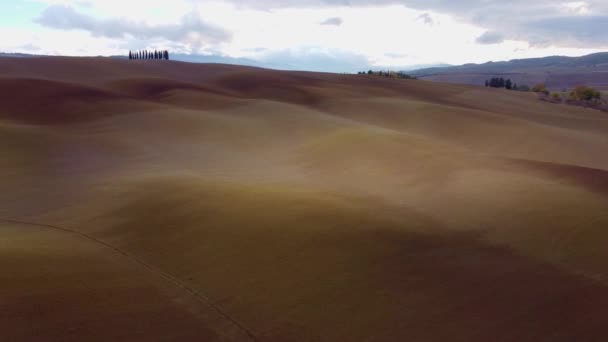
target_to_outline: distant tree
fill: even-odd
[[[166,49],[165,52],[165,59],[168,60],[170,59],[169,54],[169,53]]]
[[[517,89],[517,90],[521,91],[526,92],[530,91],[530,87],[527,85],[519,85]]]
[[[505,87],[507,90],[511,90],[512,88],[512,81],[509,79],[508,78],[505,82]]]
[[[533,88],[532,86],[532,91],[536,93],[541,93],[545,95],[549,95],[549,91],[544,84],[536,84]]]
[[[560,93],[554,92],[556,93],[552,93],[551,96],[552,100],[556,102],[560,102],[562,101],[562,97]]]
[[[570,99],[574,100],[583,101],[588,101],[599,100],[601,97],[601,93],[598,91],[590,87],[584,86],[577,86],[570,94]]]
[[[489,86],[495,88],[504,88],[504,80],[503,78],[493,77],[495,78],[491,78],[489,82]]]
[[[489,87],[489,82],[487,79],[485,82],[485,87]]]
[[[518,90],[518,87],[516,83],[514,83],[512,89],[514,90]]]
[[[158,51],[155,50],[154,55],[154,59],[157,59],[155,60],[159,59],[159,55]]]

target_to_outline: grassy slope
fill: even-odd
[[[242,67],[79,59],[0,60],[0,91],[13,94],[0,104],[1,170],[3,217],[49,223],[76,229],[117,247],[172,276],[208,298],[262,341],[344,340],[481,341],[602,341],[608,297],[604,226],[608,228],[608,156],[608,117],[594,111],[542,103],[525,94],[416,81],[388,80],[373,77],[269,71]],[[140,287],[131,303],[136,319],[130,324],[117,324],[106,310],[121,310],[119,304],[97,296],[99,306],[88,301],[91,295],[64,291],[60,303],[85,302],[79,310],[95,313],[82,319],[84,327],[71,331],[74,320],[49,321],[52,310],[44,305],[36,315],[29,311],[2,323],[17,335],[33,320],[66,328],[45,330],[47,339],[77,338],[86,332],[100,330],[117,339],[162,339],[176,333],[198,333],[188,322],[198,322],[210,339],[247,339],[246,334],[235,335],[235,326],[210,314],[209,308],[184,294],[177,297],[166,293],[169,286],[143,270],[128,270],[116,263],[95,266],[122,280],[98,287],[121,293]],[[46,232],[33,236],[21,227],[2,225],[0,231],[10,240],[8,271],[29,265],[29,273],[9,272],[13,281],[0,295],[1,302],[12,311],[31,304],[23,290],[49,291],[83,280],[97,293],[96,278],[87,262],[63,262],[62,255],[115,259],[93,244]],[[158,314],[153,303],[170,302],[176,313],[145,335],[135,328]],[[48,274],[32,267],[40,258],[57,258]],[[74,276],[63,285],[41,286],[41,279],[62,279],[62,271]],[[54,246],[36,259],[26,257],[41,246]],[[55,314],[71,318],[72,308]]]

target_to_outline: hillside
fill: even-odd
[[[597,53],[580,57],[553,56],[549,57],[513,60],[504,62],[490,62],[482,64],[467,64],[459,66],[440,68],[419,69],[410,73],[426,80],[473,85],[483,85],[484,81],[492,77],[500,77],[509,78],[520,84],[526,84],[530,86],[539,83],[545,83],[549,88],[557,90],[570,89],[581,84],[592,86],[608,90],[608,53]]]
[[[608,116],[602,112],[540,102],[531,94],[467,86],[369,76],[276,71],[247,67],[156,61],[53,57],[0,59],[0,279],[0,335],[6,341],[456,341],[570,342],[606,340],[605,321],[608,311]]]

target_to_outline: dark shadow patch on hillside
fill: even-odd
[[[599,193],[604,195],[608,195],[608,171],[601,169],[580,166],[567,164],[520,159],[506,159],[512,165],[530,170],[581,186],[591,191]]]
[[[97,106],[102,103],[113,102],[119,108],[120,101],[128,100],[128,98],[122,95],[92,87],[39,79],[0,79],[0,93],[2,97],[0,101],[0,117],[11,120],[31,124],[64,124],[87,121],[101,117],[116,114],[115,111],[101,111]]]

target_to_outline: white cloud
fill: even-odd
[[[428,25],[433,25],[434,23],[434,21],[431,15],[430,14],[425,12],[425,13],[422,14],[416,19]]]
[[[564,4],[561,5],[563,9],[567,14],[586,15],[590,14],[591,12],[588,3],[583,1],[576,1],[574,2],[568,2]]]
[[[343,21],[340,17],[332,17],[325,20],[320,23],[321,25],[338,26],[342,25]]]
[[[490,31],[486,31],[488,32],[485,32],[480,36],[476,39],[476,42],[480,44],[488,44],[486,45],[495,44],[499,44],[505,41],[503,35],[497,32]]]
[[[65,30],[81,30],[86,31],[96,36],[118,39],[131,37],[141,40],[163,39],[171,42],[185,44],[198,49],[205,46],[212,45],[230,40],[231,35],[222,29],[209,24],[202,20],[197,12],[191,12],[184,15],[179,23],[171,24],[151,25],[143,21],[136,21],[123,18],[98,19],[86,14],[81,13],[69,6],[59,4],[48,6],[36,20],[37,23],[50,28]]]

